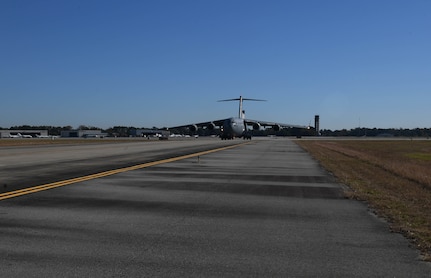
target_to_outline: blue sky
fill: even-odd
[[[122,1],[2,0],[0,4],[0,126],[6,128],[16,125],[38,125],[71,126],[88,125],[106,128],[118,125],[141,127],[164,127],[220,119],[237,115],[237,102],[217,102],[217,100],[239,97],[266,99],[268,102],[245,102],[246,118],[304,125],[313,124],[314,114],[320,114],[322,129],[349,129],[357,127],[400,128],[431,127],[431,0],[406,1],[386,0],[311,0],[255,1],[251,0],[151,1]]]

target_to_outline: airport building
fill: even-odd
[[[35,138],[38,137],[47,137],[48,135],[48,131],[46,130],[0,130],[0,138],[30,138],[30,136]]]
[[[100,138],[107,137],[107,133],[102,133],[102,131],[100,130],[68,130],[66,131],[62,131],[61,133],[61,137],[72,138]]]

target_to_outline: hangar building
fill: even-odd
[[[61,133],[61,137],[70,137],[77,138],[81,137],[86,138],[102,138],[107,136],[107,133],[102,133],[102,131],[100,130],[69,130],[65,131],[62,131]]]

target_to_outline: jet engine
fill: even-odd
[[[272,127],[274,131],[279,131],[281,128],[281,126],[279,125],[273,125]]]
[[[193,124],[189,126],[190,131],[194,132],[197,131],[198,128],[197,125]]]
[[[256,123],[253,124],[253,129],[256,130],[260,130],[261,125],[260,124],[256,122]]]
[[[211,122],[211,123],[208,124],[207,127],[208,130],[214,130],[215,128],[215,124]]]

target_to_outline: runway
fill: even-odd
[[[6,148],[0,149],[0,182],[3,196],[25,188],[103,173],[119,168],[123,171],[96,178],[81,180],[56,188],[6,199],[0,201],[0,259],[3,277],[311,277],[429,277],[431,273],[430,265],[420,260],[419,253],[410,247],[408,241],[399,234],[390,233],[388,224],[374,216],[363,203],[343,198],[343,185],[337,184],[312,158],[289,139],[275,138],[256,139],[247,144],[242,141],[225,141],[199,138],[183,141],[113,144],[93,146]],[[202,153],[214,149],[218,151]]]

